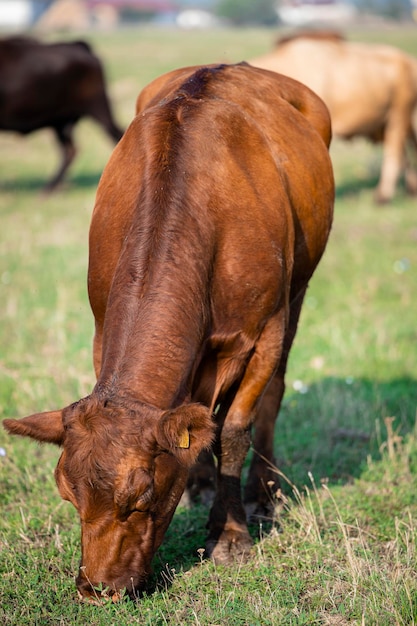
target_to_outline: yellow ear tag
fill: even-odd
[[[187,449],[190,447],[190,438],[188,429],[185,429],[179,437],[178,443],[178,447],[180,448]]]

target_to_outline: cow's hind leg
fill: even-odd
[[[406,157],[405,178],[405,183],[407,192],[412,195],[417,195],[417,135],[415,129],[411,126],[409,131]]]
[[[250,446],[250,430],[256,413],[257,405],[281,358],[288,312],[281,310],[278,315],[268,321],[258,341],[247,365],[242,379],[236,393],[230,393],[225,404],[230,404],[214,448],[217,459],[217,487],[215,499],[209,517],[209,534],[206,545],[208,554],[218,563],[225,564],[245,557],[251,548],[252,542],[247,526],[246,515],[242,500],[241,479],[242,468]],[[220,414],[220,425],[223,418]]]
[[[274,510],[280,485],[278,474],[275,464],[274,451],[274,433],[276,420],[284,392],[284,377],[279,370],[274,377],[263,397],[258,410],[253,432],[252,441],[253,454],[244,493],[244,500],[248,521],[255,522],[266,520],[272,520],[274,516]]]
[[[74,159],[76,154],[76,151],[72,136],[74,125],[72,122],[62,127],[59,127],[54,129],[59,143],[61,147],[62,153],[61,164],[53,178],[49,181],[45,187],[45,192],[52,192],[63,180],[67,170]]]
[[[247,513],[252,522],[264,519],[272,519],[280,485],[279,478],[274,457],[274,434],[275,424],[285,390],[285,376],[289,354],[296,332],[305,292],[305,288],[291,303],[289,324],[285,337],[281,360],[276,373],[267,388],[259,405],[254,425],[253,444],[253,455],[246,485],[244,499]]]
[[[376,192],[376,200],[380,205],[391,201],[394,195],[397,183],[404,165],[406,138],[407,140],[407,127],[404,121],[407,114],[405,111],[393,111],[391,114],[384,132],[383,156],[380,180]]]

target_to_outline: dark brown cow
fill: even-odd
[[[114,121],[106,92],[103,71],[100,61],[85,42],[76,42],[44,44],[30,38],[22,37],[11,37],[0,41],[0,130],[17,132],[27,134],[39,129],[49,127],[54,130],[62,151],[62,162],[57,172],[46,186],[46,190],[51,191],[61,183],[76,153],[73,138],[73,128],[82,116],[95,119],[116,143],[121,138],[123,131]]]
[[[210,515],[207,551],[217,562],[226,563],[246,555],[251,545],[241,493],[241,470],[249,448],[251,427],[255,424],[254,445],[256,451],[246,491],[246,502],[261,511],[274,493],[275,473],[271,470],[274,425],[284,390],[284,375],[306,288],[326,245],[332,219],[334,188],[328,149],[331,131],[327,108],[309,89],[285,77],[242,64],[180,69],[157,80],[139,98],[138,113],[112,155],[100,182],[90,230],[89,295],[95,318],[94,360],[98,381],[90,396],[64,409],[4,422],[8,432],[63,446],[55,477],[62,497],[72,502],[79,512],[82,530],[82,558],[77,584],[81,596],[94,598],[101,582],[115,599],[124,587],[132,596],[143,587],[150,572],[152,558],[163,538],[199,453],[211,448],[217,458],[217,489]]]
[[[417,158],[417,133],[412,121],[417,105],[417,60],[394,47],[345,41],[339,33],[307,31],[284,37],[273,51],[250,61],[251,65],[285,74],[304,83],[312,89],[324,100],[330,112],[334,135],[346,139],[361,136],[376,142],[383,142],[383,159],[380,179],[376,192],[376,200],[381,203],[390,201],[393,197],[399,177],[404,172],[407,191],[412,194],[417,194],[417,172],[413,163]]]

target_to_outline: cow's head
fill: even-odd
[[[56,480],[61,496],[76,506],[81,522],[82,552],[80,570],[76,581],[81,597],[97,600],[103,591],[115,600],[124,588],[132,597],[143,588],[151,569],[151,561],[164,536],[185,487],[189,469],[202,449],[211,445],[213,426],[209,410],[201,405],[192,404],[165,411],[143,404],[126,405],[121,402],[101,401],[90,396],[62,410],[36,414],[17,420],[4,420],[5,428],[11,433],[62,446],[63,450],[55,471]]]

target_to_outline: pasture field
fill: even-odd
[[[310,287],[289,365],[286,393],[276,432],[276,453],[286,505],[279,509],[275,524],[252,528],[255,544],[251,561],[231,569],[217,568],[203,559],[206,508],[178,509],[156,561],[148,593],[140,602],[92,606],[78,603],[74,582],[80,551],[78,517],[71,505],[60,500],[53,476],[59,450],[8,436],[0,429],[0,623],[7,625],[222,625],[400,625],[417,624],[417,449],[416,420],[417,398],[417,200],[408,198],[400,187],[391,206],[377,207],[372,200],[381,158],[380,149],[363,141],[333,142],[332,151],[337,187],[334,225],[328,248]],[[88,227],[98,180],[113,146],[93,122],[83,121],[76,132],[79,155],[61,192],[43,198],[41,186],[57,165],[58,153],[49,130],[24,137],[0,134],[0,418],[17,417],[65,405],[89,393],[94,383],[91,353],[93,324],[86,293]],[[87,36],[105,63],[116,116],[125,126],[131,120],[138,91],[154,77],[175,67],[217,61],[241,61],[270,50],[276,32],[250,29],[191,32],[138,28]],[[417,29],[397,28],[349,33],[350,38],[391,43],[417,56]]]

